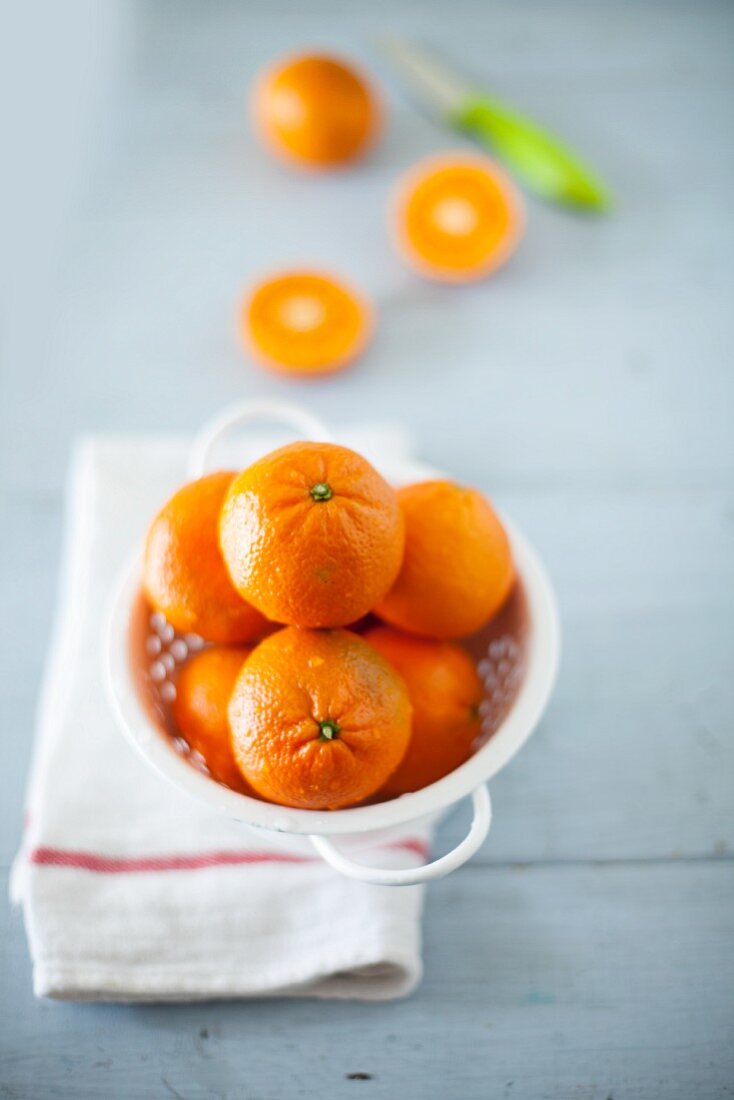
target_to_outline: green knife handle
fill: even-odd
[[[450,121],[456,126],[467,131],[489,147],[536,192],[547,199],[573,206],[602,211],[609,207],[611,200],[610,194],[599,178],[569,149],[547,132],[528,119],[512,111],[499,102],[483,96],[468,100],[462,107],[453,113]]]

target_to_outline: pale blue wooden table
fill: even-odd
[[[2,865],[5,876],[19,839],[35,702],[53,608],[64,474],[72,438],[82,431],[191,430],[227,401],[257,394],[301,400],[332,421],[396,414],[411,428],[422,457],[491,492],[538,543],[557,585],[564,619],[565,659],[553,704],[535,739],[493,784],[495,827],[478,859],[429,891],[425,924],[426,980],[411,1000],[385,1005],[274,1002],[163,1007],[93,1007],[34,1002],[21,916],[1,907],[0,1096],[245,1098],[406,1097],[707,1100],[734,1092],[734,718],[734,444],[732,142],[734,8],[727,4],[432,3],[92,3],[48,4],[42,25],[26,20],[15,55],[18,158],[26,170],[4,211],[15,252],[6,290],[2,387],[2,660],[0,664]],[[618,192],[618,212],[606,221],[583,220],[530,202],[528,236],[512,265],[484,286],[454,291],[418,282],[394,258],[385,235],[385,205],[395,175],[417,157],[455,141],[407,107],[373,49],[371,40],[386,26],[432,41],[514,101],[543,117],[590,154]],[[381,77],[389,105],[388,131],[373,160],[353,174],[306,180],[283,172],[253,146],[244,122],[244,92],[261,62],[302,43],[334,45],[360,57]],[[322,386],[291,386],[243,362],[232,328],[237,294],[265,270],[298,261],[317,262],[348,275],[378,301],[380,321],[375,345],[355,369]],[[446,825],[438,846],[460,836],[464,816]]]

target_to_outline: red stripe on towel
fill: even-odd
[[[430,853],[430,849],[428,843],[418,838],[409,838],[404,840],[392,842],[381,846],[389,849],[410,852],[415,854],[424,860],[428,860]]]
[[[312,858],[276,853],[267,853],[226,851],[202,853],[198,855],[182,855],[135,857],[122,857],[103,855],[88,852],[42,847],[33,850],[30,855],[30,862],[37,865],[45,865],[71,867],[101,873],[130,873],[193,870],[216,866],[264,863],[298,863],[309,862]]]
[[[35,865],[68,867],[106,874],[159,872],[199,870],[219,866],[231,866],[268,863],[299,864],[315,862],[317,857],[273,852],[233,851],[216,851],[203,853],[139,857],[111,856],[88,852],[45,847],[37,847],[30,852],[29,861]],[[428,846],[418,838],[410,838],[381,846],[389,849],[410,852],[425,860],[428,856]]]

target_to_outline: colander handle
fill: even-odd
[[[300,438],[312,441],[331,442],[332,435],[319,419],[304,409],[286,403],[267,401],[253,401],[232,405],[206,423],[194,438],[189,458],[189,474],[192,478],[201,476],[207,470],[213,447],[232,429],[245,423],[261,421],[282,424],[294,430]]]
[[[346,877],[373,884],[394,886],[413,885],[430,881],[444,876],[461,866],[473,856],[485,840],[491,824],[491,805],[488,787],[484,784],[474,790],[472,797],[474,814],[469,833],[455,848],[440,858],[416,868],[400,869],[381,869],[363,865],[349,858],[324,836],[313,835],[309,838],[316,852],[333,868]]]

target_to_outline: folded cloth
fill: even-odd
[[[72,999],[131,1001],[282,995],[386,1000],[409,993],[421,979],[420,928],[422,887],[378,887],[346,880],[314,856],[273,846],[241,824],[218,815],[169,785],[150,769],[119,732],[106,697],[102,673],[102,629],[115,579],[158,507],[186,477],[187,443],[182,440],[99,438],[78,444],[71,470],[60,606],[42,697],[24,840],[14,866],[13,895],[23,905],[37,995]],[[405,839],[382,848],[375,856],[385,866],[408,866],[424,861],[428,839],[426,830],[414,829]],[[402,443],[394,430],[356,430],[343,440],[376,460]],[[239,455],[240,464],[269,448],[263,438]]]

